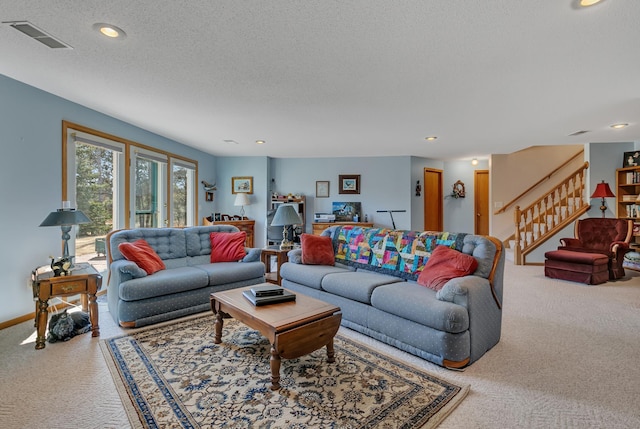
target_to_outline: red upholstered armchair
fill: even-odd
[[[560,239],[561,246],[557,250],[563,250],[592,253],[599,253],[609,256],[609,279],[618,279],[625,276],[623,265],[623,260],[624,256],[629,250],[629,243],[631,239],[633,230],[633,221],[629,220],[612,218],[586,218],[575,222],[574,234],[576,238],[564,238]]]

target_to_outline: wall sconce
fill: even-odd
[[[420,182],[421,181],[417,180],[415,191],[416,193],[415,195],[419,197],[420,195],[421,197],[421,187]]]
[[[473,158],[471,162],[472,165],[474,166],[478,165],[478,160],[477,158]]]

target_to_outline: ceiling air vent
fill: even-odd
[[[573,133],[569,134],[569,136],[576,136],[590,132],[585,130],[579,130],[581,131],[577,131]]]
[[[2,23],[8,24],[15,29],[49,47],[53,49],[73,49],[72,47],[47,33],[27,21],[11,21]]]

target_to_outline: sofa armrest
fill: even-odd
[[[291,249],[287,254],[289,262],[297,264],[301,264],[302,262],[301,258],[302,256],[302,252],[301,248]]]
[[[253,262],[260,261],[262,248],[245,248],[246,255],[242,260],[241,262]]]
[[[579,239],[573,238],[561,238],[560,241],[561,246],[568,247],[579,247],[577,248],[583,247],[582,243]]]
[[[436,297],[438,300],[445,301],[467,306],[467,300],[466,296],[471,293],[479,293],[485,288],[490,294],[490,285],[488,280],[479,276],[469,275],[467,276],[457,277],[450,280],[436,293]]]
[[[118,285],[128,280],[135,278],[147,277],[147,273],[143,270],[134,262],[123,259],[121,260],[112,261],[109,265],[109,272],[108,285]]]

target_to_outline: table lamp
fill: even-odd
[[[279,249],[289,249],[293,247],[293,243],[288,240],[288,230],[289,226],[302,223],[299,215],[294,207],[288,204],[282,204],[277,209],[271,224],[273,226],[283,226],[283,239]]]
[[[244,213],[245,215],[244,206],[247,206],[251,204],[248,197],[247,193],[237,193],[236,196],[235,203],[234,201],[234,206],[241,206],[241,209],[240,214],[242,219],[244,219]]]
[[[63,209],[58,209],[55,211],[51,212],[39,226],[60,226],[62,231],[62,240],[64,241],[63,252],[63,258],[69,258],[69,250],[68,241],[70,238],[70,231],[72,226],[75,225],[90,223],[91,221],[82,211],[71,208],[68,201],[63,201]]]
[[[605,198],[611,197],[615,197],[608,184],[603,179],[602,182],[598,184],[595,190],[591,196],[591,198],[601,198],[601,204],[600,208],[602,212],[602,217],[604,218],[607,207],[605,203]]]

